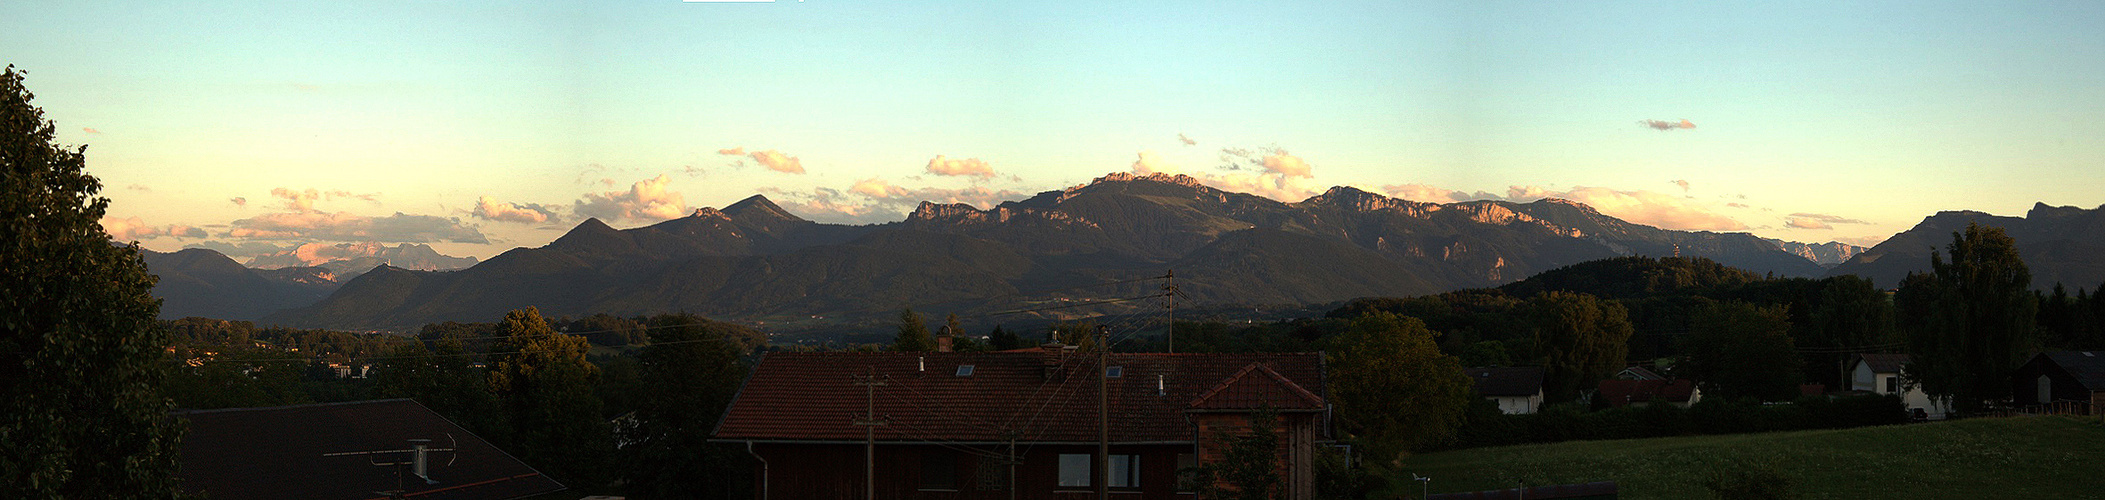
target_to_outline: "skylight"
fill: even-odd
[[[1106,368],[1106,376],[1112,378],[1118,378],[1122,377],[1122,366],[1110,366]]]
[[[956,370],[955,376],[962,377],[971,376],[975,369],[975,365],[959,365]]]

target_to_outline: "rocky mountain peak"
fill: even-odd
[[[764,219],[798,221],[807,221],[788,212],[777,205],[763,195],[756,194],[722,209],[722,213],[734,218],[745,219]]]

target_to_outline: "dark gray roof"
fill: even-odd
[[[1908,362],[1909,358],[1908,354],[1860,354],[1862,362],[1869,365],[1874,372],[1881,373],[1900,373],[1904,365]]]
[[[1478,393],[1485,396],[1530,396],[1542,391],[1543,371],[1541,367],[1480,367],[1466,369],[1465,372],[1472,380]]]
[[[2050,351],[2039,354],[2053,362],[2069,374],[2087,390],[2096,391],[2105,390],[2105,352],[2097,351]]]
[[[372,465],[407,460],[407,453],[329,456],[337,453],[409,449],[411,439],[430,439],[429,448],[451,448],[456,451],[427,453],[428,475],[435,485],[408,475],[400,483],[410,498],[463,500],[519,498],[563,490],[563,486],[422,405],[406,399],[276,407],[176,412],[187,421],[189,432],[181,443],[183,489],[215,498],[367,499],[386,496],[377,492],[397,489],[397,467]]]

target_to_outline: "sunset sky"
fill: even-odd
[[[159,251],[199,245],[245,256],[307,242],[427,242],[447,254],[486,258],[516,246],[541,246],[588,216],[632,228],[763,193],[792,212],[827,223],[896,221],[921,200],[990,206],[1119,171],[1181,171],[1222,187],[1294,202],[1340,184],[1422,201],[1569,197],[1630,221],[1675,229],[1739,231],[1796,241],[1874,243],[1942,209],[2021,215],[2035,203],[2097,207],[2105,195],[2105,3],[2097,2],[1482,2],[1067,2],[787,0],[772,3],[592,2],[0,2],[0,62],[17,66],[65,144],[88,144],[88,165],[112,200],[106,229]]]

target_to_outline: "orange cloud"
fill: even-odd
[[[507,202],[501,202],[489,196],[481,196],[471,214],[475,217],[493,221],[527,223],[542,223],[559,218],[550,207],[531,203],[516,204]]]
[[[664,220],[686,216],[690,211],[684,203],[684,196],[668,189],[670,178],[663,173],[654,178],[638,181],[627,191],[611,191],[598,194],[588,193],[574,203],[572,212],[581,217],[594,217],[613,220]]]
[[[317,240],[340,241],[428,242],[441,241],[486,244],[488,239],[474,227],[463,225],[458,219],[443,217],[398,213],[383,217],[372,217],[346,213],[299,212],[295,213],[275,213],[233,221],[226,236],[257,240]]]
[[[749,156],[757,162],[768,169],[780,172],[796,174],[802,174],[806,172],[799,159],[795,157],[787,155],[775,150],[752,152]]]
[[[994,177],[995,173],[987,163],[977,158],[957,159],[949,159],[942,155],[937,155],[926,165],[926,171],[932,174],[943,176],[967,176],[983,178]]]
[[[83,132],[90,134],[102,134],[102,132],[96,129],[89,127],[82,127]]]
[[[1187,146],[1192,146],[1196,144],[1196,141],[1188,137],[1184,133],[1179,133],[1177,136],[1178,140],[1183,144]]]
[[[1290,155],[1284,149],[1279,149],[1263,158],[1262,165],[1268,171],[1284,175],[1288,177],[1297,177],[1306,178],[1312,175],[1312,169],[1309,164],[1300,158]]]
[[[720,149],[716,152],[720,155],[731,156],[744,156],[746,153],[743,147],[732,147],[734,148]]]
[[[203,229],[185,225],[152,226],[145,224],[143,220],[137,217],[116,218],[107,216],[98,220],[104,231],[112,240],[120,242],[132,242],[162,237],[185,238],[204,238],[208,235]]]

